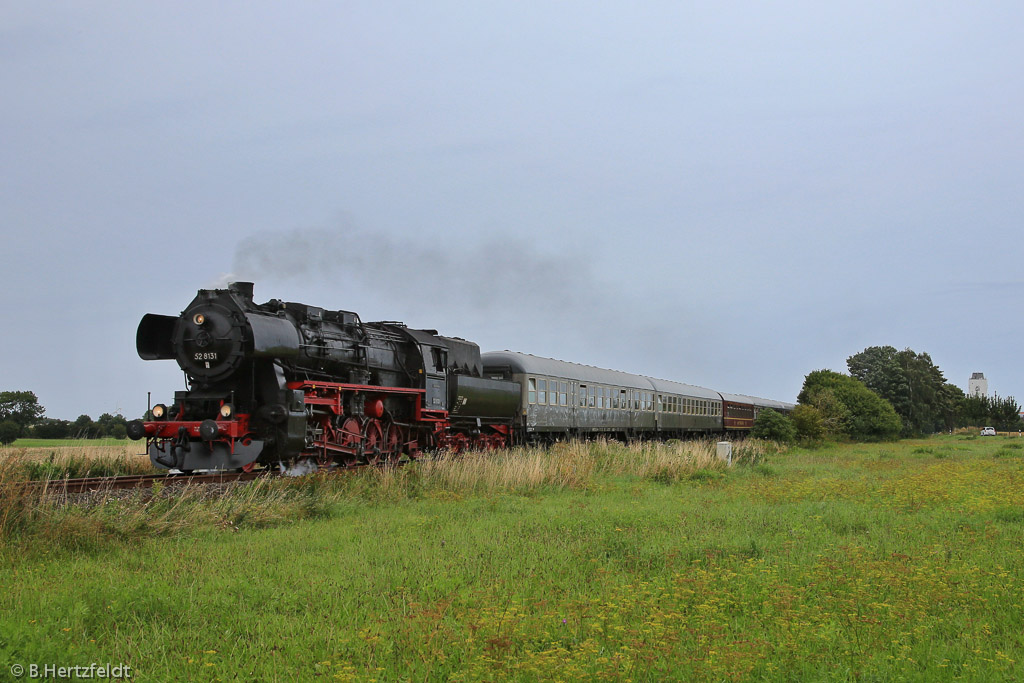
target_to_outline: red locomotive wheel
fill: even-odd
[[[362,439],[362,430],[359,422],[355,417],[350,417],[343,422],[339,430],[338,439],[340,446],[346,449],[351,449],[351,453],[347,452],[341,455],[343,462],[347,465],[353,465],[357,463],[358,459],[356,452]]]
[[[378,420],[368,420],[364,426],[363,441],[364,454],[366,461],[370,464],[376,464],[380,462],[383,454],[382,449],[384,445],[384,437],[381,425]]]
[[[399,459],[404,441],[402,428],[394,424],[389,424],[385,432],[384,443],[384,449],[385,457],[387,462],[395,462]]]
[[[316,459],[317,465],[320,470],[325,470],[330,467],[334,460],[333,454],[326,450],[317,454]]]

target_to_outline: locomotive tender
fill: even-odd
[[[201,290],[180,316],[146,315],[138,325],[136,349],[143,360],[174,359],[185,373],[188,389],[176,392],[172,405],[152,405],[146,420],[129,423],[129,437],[146,440],[150,457],[155,466],[183,470],[252,468],[258,463],[270,466],[311,459],[321,467],[395,461],[434,448],[497,448],[516,443],[603,434],[620,438],[668,437],[749,430],[760,409],[792,410],[792,404],[716,392],[705,388],[511,352],[481,353],[477,344],[428,330],[413,330],[398,322],[363,323],[355,313],[275,300],[255,304],[252,283],[237,282],[224,289]]]

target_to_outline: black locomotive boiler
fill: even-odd
[[[180,316],[145,315],[137,331],[137,351],[144,360],[174,359],[185,373],[188,389],[176,392],[173,403],[152,405],[147,420],[129,423],[129,437],[147,440],[150,458],[157,467],[183,469],[250,469],[259,463],[270,466],[312,459],[321,467],[393,461],[431,449],[498,448],[512,444],[601,435],[624,439],[747,433],[761,410],[770,408],[788,413],[793,404],[717,391],[701,387],[511,352],[481,354],[477,344],[428,330],[413,330],[398,322],[363,323],[355,313],[275,300],[255,304],[252,283],[234,283],[226,289],[201,290]]]
[[[179,316],[147,314],[138,326],[137,353],[145,360],[175,360],[186,375],[187,390],[175,392],[173,403],[152,405],[147,420],[129,424],[129,436],[147,440],[149,455],[155,466],[185,470],[251,468],[257,463],[274,464],[312,457],[319,465],[373,463],[415,455],[424,448],[502,447],[508,443],[521,390],[517,383],[482,378],[481,352],[476,344],[429,330],[414,330],[396,322],[363,323],[355,313],[275,300],[255,304],[252,283],[238,282],[225,289],[201,290]]]

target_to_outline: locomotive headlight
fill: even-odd
[[[234,410],[233,406],[229,403],[224,403],[220,408],[220,414],[222,418],[226,419],[230,418],[233,414]]]
[[[200,313],[196,313],[193,317],[193,321],[195,325],[200,326],[204,324],[206,320],[204,314]]]
[[[162,404],[158,404],[152,407],[152,414],[153,418],[159,420],[164,418],[166,414],[166,406]]]

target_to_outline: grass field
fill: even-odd
[[[5,589],[0,595],[0,651],[5,672],[13,665],[128,663],[136,680],[630,680],[1018,680],[1024,655],[1024,550],[1024,444],[1011,439],[958,436],[891,444],[831,446],[780,454],[750,446],[740,450],[742,464],[727,470],[702,446],[690,444],[628,448],[617,445],[571,445],[482,459],[471,456],[389,471],[248,485],[211,501],[199,491],[181,496],[134,497],[69,508],[44,499],[33,510],[9,509],[2,554]]]

